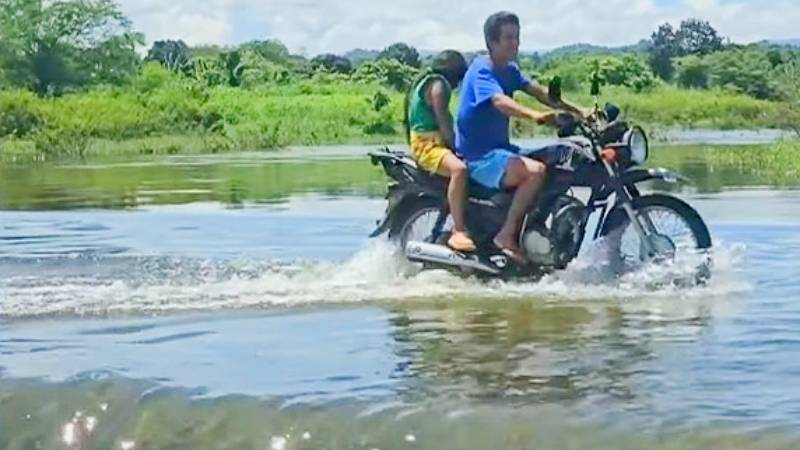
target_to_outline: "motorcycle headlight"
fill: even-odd
[[[630,129],[626,134],[625,141],[630,151],[631,156],[631,160],[634,164],[639,165],[644,164],[647,160],[649,156],[649,144],[645,133],[642,128],[635,126]]]

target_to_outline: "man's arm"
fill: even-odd
[[[563,100],[557,101],[553,101],[549,96],[546,90],[542,86],[535,82],[530,82],[524,86],[523,90],[529,95],[535,98],[540,102],[552,108],[567,111],[585,118],[590,112],[582,109]]]
[[[507,116],[532,120],[540,124],[554,124],[556,113],[555,111],[545,112],[539,112],[526,107],[517,102],[510,97],[503,94],[496,94],[491,99],[493,107]]]

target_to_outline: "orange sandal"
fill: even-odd
[[[477,249],[472,239],[464,232],[453,232],[453,233],[448,240],[447,245],[452,249],[461,252],[467,252],[465,253],[473,252]]]

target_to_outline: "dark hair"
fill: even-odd
[[[453,50],[445,50],[438,54],[433,60],[431,64],[430,71],[441,75],[445,77],[450,85],[454,87],[460,83],[466,73],[467,65],[465,58],[460,52]]]
[[[520,27],[519,17],[513,13],[505,11],[501,11],[493,14],[488,17],[484,25],[484,35],[486,44],[488,50],[490,42],[495,42],[500,39],[502,27],[509,24]]]
[[[417,79],[412,84],[406,94],[404,106],[404,116],[403,120],[405,125],[407,141],[410,141],[410,125],[408,117],[411,99],[420,82],[431,74],[438,74],[444,77],[453,89],[462,81],[467,69],[467,64],[465,58],[460,52],[453,50],[445,50],[438,54],[433,60],[429,68],[423,71]]]

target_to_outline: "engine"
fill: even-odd
[[[576,257],[582,243],[587,215],[586,207],[583,203],[571,196],[563,195],[555,201],[549,216],[550,228],[540,223],[527,223],[521,239],[522,247],[528,259],[536,264],[563,269]]]

